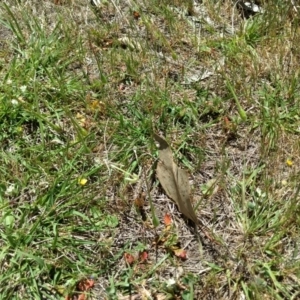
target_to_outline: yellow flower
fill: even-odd
[[[286,162],[286,163],[290,168],[293,164],[293,161],[291,159],[287,159]]]
[[[80,178],[78,181],[79,185],[83,186],[86,185],[86,184],[88,180],[85,178]]]
[[[101,101],[95,100],[90,100],[88,104],[88,108],[92,111],[98,111],[103,114],[104,112],[105,114],[105,103]]]

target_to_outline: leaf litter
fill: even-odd
[[[186,217],[194,223],[195,227],[195,236],[197,239],[199,246],[199,250],[202,254],[202,244],[201,239],[198,232],[196,228],[198,226],[207,238],[212,242],[219,245],[220,241],[216,240],[214,236],[206,226],[203,226],[202,222],[199,222],[194,209],[191,203],[190,198],[190,186],[189,182],[188,175],[185,170],[179,168],[174,161],[172,151],[169,146],[165,139],[154,133],[154,138],[158,144],[158,150],[159,161],[157,165],[156,172],[157,177],[159,181],[166,193],[168,197],[172,199],[176,204],[179,211]],[[215,249],[217,252],[219,251]]]
[[[190,189],[188,176],[185,170],[181,169],[177,166],[173,160],[172,152],[167,142],[161,137],[156,134],[153,135],[155,139],[159,145],[159,162],[156,169],[156,173],[160,183],[168,196],[170,198],[175,202],[177,206],[179,211],[185,216],[196,224],[199,224],[197,217],[190,201]]]

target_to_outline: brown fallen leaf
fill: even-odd
[[[188,177],[187,173],[183,170],[178,168],[178,166],[174,163],[173,158],[172,152],[167,142],[162,138],[156,134],[154,134],[154,138],[159,144],[159,157],[160,161],[157,166],[156,173],[160,183],[168,196],[176,203],[180,212],[196,224],[198,224],[198,220],[190,201],[190,189]]]
[[[140,13],[138,11],[134,11],[133,14],[134,19],[138,20],[140,17]]]
[[[135,207],[139,210],[143,209],[143,208],[145,204],[145,194],[141,194],[143,193],[140,194],[135,198],[134,203]]]
[[[129,253],[124,253],[124,258],[127,264],[128,263],[130,265],[132,265],[135,261],[135,257]]]
[[[83,279],[77,283],[76,290],[75,294],[71,295],[68,295],[64,298],[67,300],[86,300],[86,292],[92,288],[94,287],[95,283],[93,279]]]
[[[146,263],[148,259],[148,252],[146,251],[142,251],[144,252],[139,253],[139,262],[142,263]]]
[[[147,217],[146,212],[144,207],[145,205],[145,200],[146,196],[145,193],[141,193],[135,198],[134,203],[135,207],[137,211],[141,216],[143,221],[146,221],[147,219]]]
[[[171,225],[172,221],[170,214],[165,214],[164,219],[164,223],[167,227]]]
[[[187,259],[187,255],[186,250],[180,249],[174,249],[173,251],[175,255],[176,256],[182,259],[182,260],[186,260]]]

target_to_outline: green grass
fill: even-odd
[[[158,1],[132,2],[132,6],[108,0],[99,8],[88,7],[85,1],[75,0],[56,5],[48,0],[41,6],[39,1],[5,1],[0,4],[0,160],[0,299],[60,299],[77,292],[78,282],[91,277],[95,280],[95,287],[89,291],[89,299],[128,299],[137,295],[149,299],[297,299],[300,293],[299,186],[299,127],[300,92],[299,79],[299,19],[290,1],[263,1],[266,13],[244,20],[230,1],[202,4],[204,18],[191,12],[191,1]],[[198,217],[205,229],[200,230],[201,247],[190,226],[167,197],[155,177],[157,152],[153,138],[154,131],[165,136],[173,151],[177,164],[189,171],[194,206]],[[176,248],[187,250],[187,259],[183,260],[173,255]],[[164,225],[165,213],[171,214],[173,223],[169,229]],[[136,258],[132,264],[125,260],[127,253]],[[207,78],[197,81],[206,70],[210,72]],[[139,256],[146,252],[149,258],[144,262]],[[146,203],[137,205],[141,199]]]

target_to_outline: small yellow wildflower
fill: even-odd
[[[97,111],[96,110],[100,112],[100,113],[104,113],[105,111],[105,106],[104,102],[96,100],[91,100],[88,105],[89,109],[93,111]]]
[[[293,161],[291,159],[287,159],[286,162],[286,163],[290,168],[293,164]]]
[[[82,186],[86,185],[86,184],[88,180],[86,178],[82,178],[78,180],[78,183]]]

